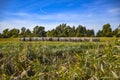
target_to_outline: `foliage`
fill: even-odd
[[[105,24],[104,26],[103,24],[103,29],[98,31],[97,36],[102,37],[112,37],[113,35],[112,28],[111,30],[111,25],[109,24]]]
[[[120,26],[119,24],[118,28],[117,28],[113,31],[113,35],[117,37],[120,37]]]
[[[38,37],[45,37],[45,28],[42,26],[35,26],[33,30],[33,34]]]
[[[24,37],[26,32],[26,28],[24,26],[23,28],[22,26],[20,35],[23,37]]]
[[[19,29],[15,29],[15,28],[10,30],[8,29],[3,30],[2,34],[1,32],[0,34],[0,38],[4,38],[17,37],[91,37],[95,36],[99,37],[114,37],[112,36],[120,37],[120,24],[116,29],[112,31],[111,26],[112,25],[108,24],[103,25],[103,26],[102,30],[98,30],[97,34],[95,35],[94,30],[92,29],[86,29],[86,27],[81,25],[78,25],[78,27],[72,26],[72,27],[66,24],[60,24],[60,25],[56,27],[57,28],[51,30],[45,31],[45,27],[43,26],[35,26],[33,29],[33,31],[30,30],[25,28],[26,27],[22,27],[21,30],[21,32]]]

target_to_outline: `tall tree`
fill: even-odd
[[[18,37],[20,31],[19,30],[19,29],[14,28],[9,31],[9,36],[12,37]]]
[[[76,31],[75,26],[73,26],[70,31],[69,36],[71,37],[75,37],[76,35]]]
[[[100,30],[98,31],[96,36],[101,37],[112,37],[113,35],[112,31],[111,26],[110,24],[107,24],[103,25],[103,26],[102,30]]]
[[[25,36],[31,37],[31,31],[28,29],[26,29]]]
[[[118,29],[117,37],[120,37],[120,24],[117,29]]]
[[[66,28],[66,24],[60,24],[60,25],[56,27],[55,32],[57,35],[56,37],[65,37],[66,36],[65,32],[66,34],[65,30]]]
[[[0,34],[0,38],[3,38],[3,34],[1,32]]]
[[[84,27],[81,25],[79,25],[76,29],[76,37],[84,37],[87,35],[86,31],[87,33],[86,28],[87,27]]]
[[[95,36],[93,28],[92,30],[89,29],[85,32],[87,32],[87,37],[90,37]]]
[[[46,35],[45,32],[45,28],[42,26],[35,26],[33,30],[33,32],[34,36],[43,37],[47,36]]]
[[[98,37],[102,37],[102,35],[103,35],[101,30],[98,30],[97,34],[95,35]]]
[[[19,34],[24,35],[26,31],[26,28],[24,27],[21,28],[21,33]]]
[[[113,35],[117,37],[120,37],[120,25],[113,31]]]
[[[8,29],[4,29],[3,32],[3,37],[6,38],[10,37],[9,34],[9,29],[7,28]]]
[[[102,33],[103,35],[101,36],[106,37],[112,37],[112,32],[111,25],[110,24],[107,24],[103,25]]]

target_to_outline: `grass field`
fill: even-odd
[[[0,80],[115,80],[120,79],[120,42],[119,42],[114,38],[101,38],[101,42],[52,42],[40,41],[34,42],[36,41],[26,42],[28,41],[23,42],[18,40],[17,38],[12,38],[14,39],[0,39]]]

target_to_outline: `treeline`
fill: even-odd
[[[60,24],[60,25],[56,27],[57,28],[51,30],[45,31],[45,27],[43,26],[35,26],[31,32],[30,29],[26,29],[25,27],[22,27],[20,30],[15,28],[10,30],[8,29],[4,29],[2,33],[0,33],[0,38],[8,38],[15,37],[13,38],[22,37],[96,37],[94,36],[99,37],[114,37],[112,36],[120,37],[120,25],[114,30],[112,31],[111,25],[109,24],[107,24],[103,25],[103,26],[102,30],[99,30],[96,34],[96,36],[94,30],[92,29],[86,29],[86,27],[81,25],[77,26],[79,27],[72,26],[72,27],[68,25],[64,24]]]

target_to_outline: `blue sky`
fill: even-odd
[[[120,23],[120,0],[0,0],[0,31],[1,33],[3,29],[7,28],[12,29],[12,28],[16,28],[20,29],[21,27],[25,27],[30,29],[31,30],[37,25],[45,26],[46,31],[47,30],[50,30],[62,23],[66,23],[71,26],[76,25],[74,26],[82,25],[86,26],[87,29],[93,29],[96,31],[103,28],[102,27],[102,26],[107,23],[110,23],[112,28],[113,29],[117,28],[117,27]]]

